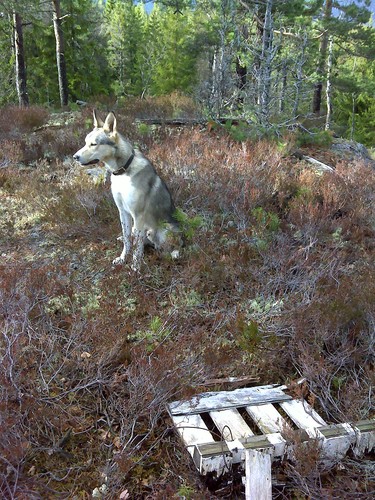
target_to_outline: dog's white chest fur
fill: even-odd
[[[136,201],[137,197],[137,192],[131,181],[131,179],[127,174],[115,176],[113,174],[111,177],[111,188],[114,200],[115,200],[116,204],[120,210],[123,209],[129,213],[133,214]]]

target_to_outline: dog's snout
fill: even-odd
[[[73,157],[73,159],[79,161],[79,155],[78,154],[74,154]]]

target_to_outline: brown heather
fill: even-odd
[[[329,423],[370,418],[375,348],[374,204],[375,170],[361,162],[347,162],[334,157],[336,172],[318,175],[302,162],[285,155],[270,141],[236,143],[225,131],[201,126],[141,130],[118,109],[119,123],[129,123],[125,133],[141,146],[170,186],[179,207],[191,218],[197,215],[203,220],[178,263],[148,251],[142,275],[136,277],[127,267],[113,269],[110,263],[120,249],[118,216],[107,184],[96,185],[71,159],[89,127],[90,110],[85,110],[69,125],[41,128],[47,116],[44,110],[23,111],[6,109],[2,115],[2,161],[0,173],[1,217],[0,311],[1,325],[0,350],[0,490],[2,498],[89,498],[94,488],[107,481],[108,498],[116,498],[126,489],[132,499],[182,498],[242,498],[237,477],[232,490],[218,491],[225,481],[205,484],[198,476],[173,430],[165,409],[167,402],[205,390],[202,382],[211,378],[248,375],[259,377],[259,383],[287,383],[304,375],[309,383],[309,399]],[[275,498],[370,498],[373,489],[369,457],[359,461],[349,456],[340,467],[322,471],[312,450],[307,453],[301,442],[293,462],[281,464],[277,471],[285,487],[274,490]],[[133,117],[150,114],[150,105],[167,117],[171,109],[183,108],[188,117],[188,103],[173,95],[172,101],[129,104]],[[312,156],[325,158],[327,151],[315,147]]]

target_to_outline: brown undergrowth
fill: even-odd
[[[374,202],[375,173],[371,167],[360,162],[346,163],[338,160],[334,173],[318,174],[304,163],[283,156],[281,148],[268,141],[236,143],[225,130],[196,127],[181,129],[140,129],[118,111],[119,124],[128,123],[125,133],[143,148],[170,186],[178,205],[190,219],[198,215],[202,222],[177,263],[148,251],[141,276],[132,274],[127,266],[113,269],[110,263],[120,250],[118,217],[107,183],[96,183],[70,159],[91,126],[89,109],[85,111],[67,126],[22,131],[15,125],[3,133],[3,158],[0,172],[1,208],[1,307],[0,490],[3,498],[89,498],[94,488],[105,484],[107,498],[118,498],[126,489],[131,498],[209,498],[214,496],[199,479],[174,432],[164,409],[167,402],[199,392],[205,379],[253,374],[263,383],[287,382],[301,376],[307,376],[317,409],[328,422],[348,421],[370,417],[371,386],[374,382]],[[312,463],[308,473],[296,464],[290,465],[284,498],[319,497],[319,491],[337,498],[342,472],[323,473]],[[347,490],[364,496],[372,489],[369,478],[355,486],[355,475],[366,466],[349,460],[346,479]]]

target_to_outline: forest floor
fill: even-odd
[[[187,215],[183,227],[189,239],[180,261],[172,261],[152,251],[147,252],[141,274],[132,273],[129,266],[113,267],[110,262],[121,252],[119,218],[105,176],[97,182],[71,158],[92,126],[90,109],[75,112],[52,126],[45,126],[50,117],[44,109],[17,110],[9,107],[1,114],[0,205],[1,264],[0,411],[0,490],[2,498],[91,498],[93,490],[102,486],[103,498],[208,498],[242,498],[244,489],[238,476],[209,482],[200,478],[174,431],[166,410],[166,403],[207,390],[204,381],[232,376],[254,377],[256,384],[289,383],[303,376],[309,381],[309,400],[327,422],[349,422],[373,417],[375,294],[375,165],[357,152],[341,153],[329,145],[301,144],[298,150],[331,166],[334,172],[322,172],[292,155],[298,139],[291,134],[279,140],[236,141],[227,128],[198,125],[186,127],[159,127],[136,124],[130,111],[117,110],[118,128],[149,157],[172,191],[177,206]],[[278,466],[279,486],[273,490],[274,498],[374,498],[375,480],[372,455],[359,460],[350,455],[337,466],[325,471],[314,456]]]

